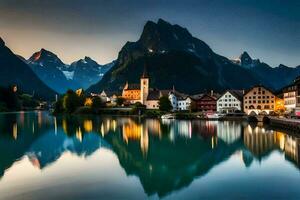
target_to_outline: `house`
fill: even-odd
[[[168,96],[169,99],[171,103],[172,107],[172,111],[178,111],[189,110],[190,108],[190,106],[193,100],[191,97],[185,94],[179,92],[175,90],[174,86],[172,90],[161,90],[161,96]]]
[[[283,93],[284,105],[286,109],[287,112],[295,114],[296,116],[300,116],[300,76],[296,78],[293,83],[287,86],[283,89]]]
[[[219,97],[217,101],[217,112],[224,113],[232,113],[238,110],[238,111],[242,111],[243,107],[242,105],[243,103],[243,93],[245,93],[241,90],[228,90]]]
[[[276,97],[272,91],[262,86],[258,85],[253,87],[246,92],[243,99],[244,112],[249,115],[269,114],[271,113],[269,112],[275,111],[276,99]]]
[[[148,96],[147,97],[146,104],[145,104],[147,109],[159,109],[159,100],[162,95],[160,91],[156,89],[151,89],[149,92]]]
[[[217,100],[219,96],[219,94],[215,93],[212,91],[211,90],[210,94],[206,93],[202,94],[193,95],[192,98],[195,101],[197,110],[199,111],[206,112],[216,112],[217,108]]]

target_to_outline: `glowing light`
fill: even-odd
[[[91,98],[86,98],[84,105],[87,106],[92,106],[93,102]]]
[[[80,126],[77,130],[76,128],[76,137],[81,143],[82,141],[82,132]]]
[[[93,127],[92,120],[84,120],[83,125],[85,131],[88,132],[92,132]]]
[[[16,141],[17,140],[18,132],[18,130],[17,123],[14,123],[13,126],[13,137]]]

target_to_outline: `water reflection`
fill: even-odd
[[[186,187],[195,179],[204,176],[212,169],[238,153],[241,157],[241,161],[245,167],[250,167],[255,160],[262,162],[274,151],[282,153],[288,162],[292,163],[299,168],[299,138],[282,132],[272,130],[265,127],[259,127],[238,122],[213,122],[194,120],[164,120],[115,117],[94,117],[90,116],[78,117],[53,117],[41,112],[21,113],[0,115],[0,177],[4,175],[6,170],[23,157],[27,157],[32,165],[38,169],[42,170],[54,163],[62,156],[64,152],[69,152],[76,156],[87,158],[100,148],[105,148],[115,153],[119,160],[120,165],[125,171],[127,175],[134,175],[139,178],[145,192],[149,196],[155,194],[161,197]]]

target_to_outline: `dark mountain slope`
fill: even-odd
[[[43,83],[30,68],[28,65],[17,56],[8,48],[5,45],[4,41],[0,37],[0,86],[6,87],[16,83],[19,89],[28,94],[33,94],[37,97],[54,100],[55,96],[55,92]]]

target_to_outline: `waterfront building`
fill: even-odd
[[[299,77],[295,79],[293,83],[287,86],[283,89],[284,99],[284,105],[287,111],[287,112],[295,114],[296,116],[300,116],[300,75]]]
[[[253,87],[245,93],[243,100],[244,112],[249,115],[269,114],[271,113],[269,112],[275,111],[276,99],[276,97],[272,91],[264,87],[259,85],[260,86],[255,86]]]
[[[196,104],[196,107],[198,111],[207,112],[216,112],[217,108],[217,100],[219,96],[219,94],[215,93],[212,91],[211,90],[210,94],[206,94],[208,93],[194,95],[192,96],[192,100],[193,98]]]
[[[217,101],[217,112],[224,113],[233,113],[236,111],[242,111],[243,107],[242,108],[243,100],[243,91],[241,90],[228,90],[219,97]]]
[[[175,90],[174,86],[173,89],[174,90],[162,90],[161,93],[162,96],[168,96],[168,97],[170,101],[172,106],[172,110],[175,111],[180,111],[189,110],[192,102],[193,101],[191,97],[186,94],[181,93]]]

